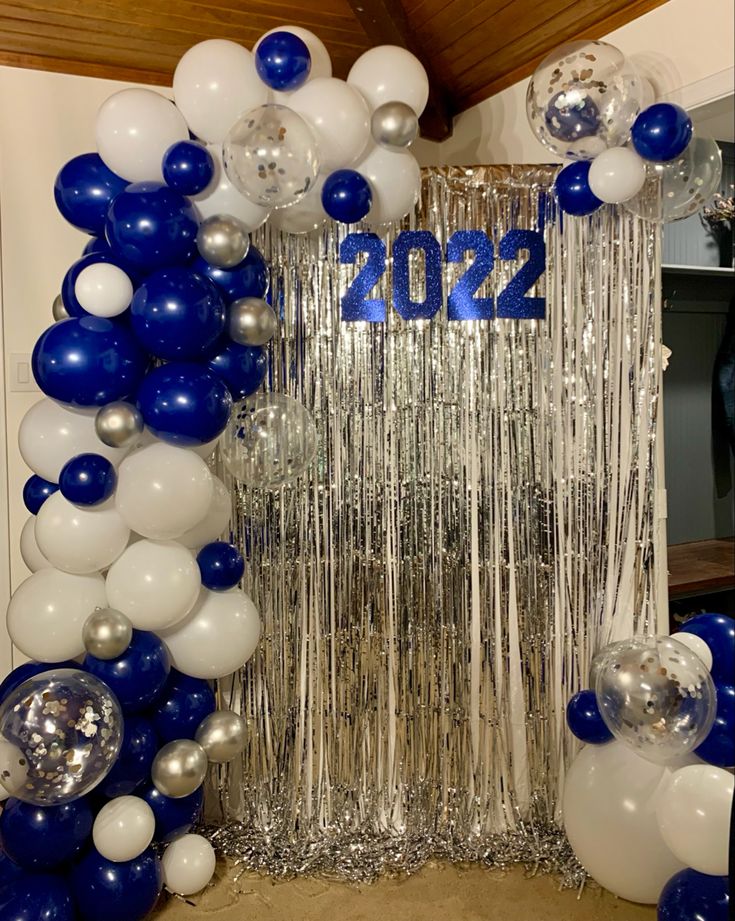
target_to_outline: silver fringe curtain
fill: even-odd
[[[497,240],[511,227],[545,230],[548,270],[534,293],[547,297],[546,320],[448,322],[444,310],[432,321],[403,321],[389,306],[386,324],[341,323],[339,301],[357,268],[338,264],[342,226],[301,237],[262,233],[257,242],[271,261],[273,299],[283,313],[281,336],[272,353],[272,387],[297,397],[314,413],[321,449],[311,475],[274,494],[233,484],[235,533],[247,557],[245,585],[261,612],[265,633],[255,659],[220,693],[248,717],[251,738],[243,757],[217,776],[221,815],[209,832],[224,851],[248,866],[276,874],[322,872],[359,880],[389,869],[413,869],[430,855],[499,865],[518,859],[569,871],[569,853],[557,823],[565,766],[576,749],[563,718],[568,696],[586,685],[590,658],[605,642],[647,628],[655,613],[654,463],[659,371],[659,239],[656,229],[619,209],[605,208],[588,219],[563,218],[556,210],[551,189],[556,169],[536,166],[425,170],[422,203],[404,228],[429,228],[443,245],[455,229],[485,229]],[[492,278],[496,290],[510,276],[512,265],[499,263]],[[390,305],[390,268],[381,291]]]

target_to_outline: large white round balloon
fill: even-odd
[[[730,822],[734,786],[732,774],[721,768],[707,764],[685,766],[674,772],[669,783],[657,801],[656,814],[663,839],[676,857],[686,865],[703,874],[718,876],[727,874],[730,836]]]
[[[147,802],[140,797],[127,795],[113,799],[102,807],[95,818],[92,833],[94,846],[103,857],[113,862],[125,862],[135,859],[151,844],[155,830],[155,815]]]
[[[128,275],[119,267],[110,263],[99,262],[91,264],[82,270],[77,277],[74,290],[80,305],[90,314],[107,318],[119,315],[129,306],[134,292],[132,283]]]
[[[99,575],[73,575],[50,567],[39,570],[23,582],[11,598],[7,614],[8,631],[13,642],[27,657],[42,662],[57,662],[77,657],[84,652],[82,633],[83,624],[96,607],[107,606],[104,579]]]
[[[101,106],[97,116],[96,129],[97,148],[100,156],[109,169],[123,178],[133,182],[149,180],[163,182],[162,169],[163,155],[170,146],[181,140],[188,140],[189,135],[186,123],[180,111],[170,101],[160,94],[151,90],[132,88],[119,91],[108,98]]]
[[[698,635],[684,631],[679,631],[672,636],[677,642],[686,646],[697,655],[707,670],[711,672],[713,661],[713,656],[712,651],[707,643]]]
[[[231,41],[219,39],[211,39],[193,46],[181,57],[174,74],[173,85],[175,102],[193,133],[199,138],[209,143],[221,144],[225,136],[240,115],[267,102],[267,88],[257,75],[254,57],[250,51]]]
[[[123,553],[129,541],[130,530],[111,501],[93,508],[78,507],[67,500],[58,490],[44,502],[37,515],[35,527],[35,537],[41,553],[57,568],[69,573],[82,574],[94,573],[107,568]]]
[[[162,868],[164,885],[169,891],[181,895],[190,895],[201,891],[210,881],[215,872],[216,858],[214,850],[210,842],[202,836],[194,834],[187,834],[173,841],[166,849],[162,858]]]
[[[109,447],[99,440],[95,430],[96,407],[93,411],[79,411],[63,406],[48,398],[44,398],[30,408],[26,413],[21,423],[18,436],[20,451],[24,461],[36,474],[53,483],[58,483],[62,467],[74,456],[84,453],[96,453],[105,457],[117,466],[131,449]]]
[[[623,743],[614,741],[603,745],[588,745],[580,751],[567,773],[563,804],[564,825],[571,845],[579,861],[596,881],[616,895],[631,901],[651,904],[656,903],[665,883],[685,866],[669,849],[660,832],[654,811],[657,794],[668,773],[668,768],[641,759]]]
[[[266,221],[270,212],[241,194],[228,179],[223,166],[222,157],[222,144],[208,147],[214,163],[214,176],[209,185],[200,193],[191,197],[201,218],[205,219],[216,215],[225,214],[236,218],[250,231],[255,230]]]
[[[329,218],[322,205],[322,192],[326,176],[320,173],[312,187],[303,198],[291,206],[273,211],[270,218],[270,226],[282,232],[300,234],[313,232],[322,226]]]
[[[413,209],[419,197],[421,180],[419,164],[413,154],[407,151],[394,152],[373,144],[368,147],[366,154],[352,167],[369,180],[372,192],[372,205],[367,219],[372,224],[381,224],[401,219]]]
[[[304,119],[313,131],[318,143],[320,171],[324,173],[349,166],[362,154],[370,138],[370,114],[365,101],[357,89],[336,78],[319,78],[311,80],[290,96],[288,105]]]
[[[145,537],[162,540],[178,537],[200,522],[209,511],[214,489],[212,476],[205,462],[194,452],[162,443],[155,443],[132,453],[120,466],[115,499],[118,511],[131,529]]]
[[[126,615],[135,627],[142,630],[153,631],[173,626],[187,615],[197,600],[201,584],[200,571],[193,554],[180,544],[172,541],[159,542],[147,540],[140,540],[130,545],[108,571],[106,583],[108,605]]]
[[[214,486],[212,499],[206,515],[195,525],[177,538],[177,542],[193,550],[197,550],[207,544],[219,539],[229,523],[232,509],[232,497],[222,481],[213,474],[212,478]]]
[[[169,651],[174,667],[188,676],[209,679],[225,677],[244,665],[256,649],[260,635],[261,626],[258,613],[251,599],[242,591],[235,589],[224,592],[213,592],[202,588],[197,604],[186,619],[171,630],[162,631],[161,635]]]
[[[589,188],[602,201],[608,203],[620,203],[632,199],[641,189],[646,179],[646,166],[644,161],[634,150],[624,147],[614,147],[604,150],[591,161],[588,178]]]
[[[51,563],[44,556],[38,546],[35,536],[35,530],[36,516],[32,515],[26,521],[21,531],[20,544],[20,549],[21,555],[25,564],[32,573],[44,568],[53,568]]]
[[[290,32],[303,40],[310,52],[311,64],[308,80],[328,77],[332,77],[332,65],[328,51],[322,40],[312,32],[300,26],[290,25],[276,27],[267,32],[258,40],[253,48],[254,53],[264,38],[274,32]],[[278,94],[285,97],[289,94]],[[281,104],[289,104],[281,100]]]
[[[390,45],[385,45],[372,48],[363,53],[353,65],[346,81],[360,91],[367,101],[372,111],[384,103],[397,101],[406,103],[420,116],[427,104],[429,92],[429,81],[424,67],[416,57],[404,48]]]

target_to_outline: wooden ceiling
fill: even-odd
[[[229,38],[250,48],[262,33],[281,24],[297,24],[313,30],[325,42],[331,54],[336,76],[345,77],[353,61],[369,46],[384,43],[403,44],[419,56],[428,70],[433,91],[421,125],[424,136],[439,140],[451,133],[451,117],[530,74],[541,57],[560,43],[579,37],[598,38],[660,4],[665,0],[320,0],[310,3],[285,0],[87,0],[0,0],[0,64],[170,86],[175,63],[188,47],[206,38]]]

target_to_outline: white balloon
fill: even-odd
[[[235,589],[224,592],[213,592],[203,588],[194,609],[182,623],[160,634],[169,650],[173,666],[190,677],[209,679],[225,677],[241,667],[253,654],[259,641],[261,626],[258,613],[251,599],[242,591]]]
[[[212,476],[205,462],[194,452],[159,442],[137,450],[122,462],[119,471],[115,500],[118,511],[131,529],[145,537],[162,540],[178,537],[200,522],[209,510],[214,490]]]
[[[184,618],[196,603],[201,585],[200,571],[193,554],[180,544],[172,541],[159,542],[147,540],[140,540],[130,545],[110,569],[107,575],[106,587],[109,606],[120,611],[128,617],[135,628],[150,631],[171,627]]]
[[[267,88],[258,77],[252,53],[234,42],[213,38],[193,46],[181,58],[174,73],[173,86],[175,102],[194,134],[205,142],[220,144],[239,116],[265,103],[267,99]]]
[[[94,846],[101,855],[112,862],[123,862],[135,859],[151,844],[155,830],[155,815],[146,801],[136,796],[125,795],[113,799],[101,808],[94,821],[92,832]]]
[[[624,147],[612,147],[601,152],[591,162],[588,180],[591,191],[602,201],[608,203],[619,203],[630,200],[641,190],[646,178],[646,167],[644,161],[634,150]]]
[[[289,32],[302,39],[307,46],[311,59],[311,64],[308,81],[332,76],[332,66],[330,57],[327,49],[323,42],[312,32],[302,27],[293,25],[286,25],[277,27],[267,32],[258,40],[253,48],[254,53],[264,38],[274,32]],[[281,100],[281,104],[288,105],[288,102]],[[284,97],[290,94],[277,94]],[[279,102],[275,98],[273,102]]]
[[[35,526],[35,536],[40,551],[57,569],[76,574],[90,574],[107,568],[120,556],[128,545],[130,530],[110,500],[99,506],[84,508],[72,504],[58,490],[44,502],[37,515]]]
[[[181,895],[190,895],[201,891],[211,880],[215,872],[216,858],[214,850],[210,842],[202,836],[188,833],[169,844],[162,857],[162,868],[164,884],[169,891]]]
[[[734,786],[732,773],[708,763],[683,767],[675,772],[656,804],[656,814],[663,839],[676,857],[686,865],[701,873],[716,876],[727,874],[730,833],[730,821]]]
[[[12,596],[7,613],[8,632],[14,644],[29,658],[42,662],[57,662],[74,658],[84,653],[82,634],[83,624],[95,608],[107,606],[104,580],[99,574],[75,575],[51,568],[39,570],[23,582]]]
[[[28,774],[28,763],[23,751],[8,741],[0,739],[0,787],[0,801],[7,799],[10,795],[9,790],[16,791],[22,789],[26,782]],[[2,786],[3,782],[7,786]]]
[[[670,769],[641,759],[623,743],[615,741],[602,745],[588,745],[580,751],[567,773],[563,803],[564,825],[571,845],[577,857],[587,871],[599,884],[618,896],[636,902],[655,904],[663,887],[672,876],[684,868],[665,843],[654,814],[655,802],[660,788],[670,774]]]
[[[177,538],[177,542],[193,550],[197,550],[207,544],[219,539],[230,520],[232,508],[232,500],[229,492],[223,482],[217,477],[212,475],[214,487],[212,499],[206,515],[193,527]]]
[[[349,73],[347,82],[359,90],[367,101],[372,111],[384,103],[398,101],[406,103],[420,116],[427,104],[429,92],[429,81],[425,70],[419,59],[402,47],[390,45],[384,45],[371,48],[365,52],[356,60]]]
[[[96,316],[109,318],[121,314],[130,304],[134,291],[132,283],[127,274],[119,267],[109,263],[99,262],[86,267],[79,273],[75,285],[75,295],[81,306],[89,313]]]
[[[702,638],[697,635],[683,631],[680,631],[672,635],[676,641],[685,645],[696,654],[707,670],[711,671],[713,660],[712,651],[709,646]]]
[[[160,94],[151,90],[132,88],[119,91],[108,98],[99,109],[96,125],[97,149],[102,160],[114,173],[132,182],[151,180],[162,182],[162,160],[165,152],[173,143],[190,138],[186,123],[180,111],[170,101]]]
[[[250,231],[257,229],[268,219],[269,210],[253,202],[240,193],[227,178],[222,161],[222,144],[208,146],[214,163],[214,176],[209,185],[200,193],[191,197],[202,220],[220,214],[229,215],[237,219]]]
[[[320,173],[312,187],[302,199],[289,207],[275,210],[271,215],[270,222],[272,227],[282,232],[299,234],[312,232],[318,229],[329,219],[323,207],[321,197],[326,176]]]
[[[410,151],[393,152],[379,146],[371,144],[362,158],[352,167],[369,180],[372,192],[372,205],[367,219],[373,224],[386,223],[401,219],[413,209],[419,197],[421,181],[420,170],[417,160]]]
[[[219,435],[216,439],[201,445],[190,446],[188,449],[193,451],[204,460],[208,460],[214,452],[219,442]]]
[[[24,461],[36,474],[53,483],[58,483],[62,467],[74,456],[84,453],[96,453],[106,457],[116,467],[129,452],[130,448],[115,448],[105,445],[98,437],[95,430],[96,409],[89,411],[79,411],[63,406],[48,398],[44,398],[30,408],[21,422],[18,436],[20,451]]]
[[[303,117],[314,133],[318,143],[320,169],[324,174],[348,166],[362,154],[370,138],[370,114],[365,101],[357,89],[336,78],[319,78],[311,80],[291,95],[288,105]]]
[[[51,564],[42,553],[39,548],[35,536],[35,530],[36,516],[31,515],[26,521],[21,531],[20,544],[20,549],[21,555],[25,564],[32,573],[44,568],[53,568]]]

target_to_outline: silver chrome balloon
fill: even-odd
[[[118,657],[128,648],[132,639],[133,629],[131,621],[121,612],[112,608],[101,608],[94,611],[85,622],[82,632],[82,636],[86,652],[98,659],[110,660]]]
[[[102,442],[109,447],[124,448],[130,446],[142,434],[144,426],[142,415],[136,407],[129,403],[121,401],[117,401],[103,406],[97,413],[95,420],[95,427],[97,435]]]
[[[159,750],[152,764],[151,775],[153,783],[160,793],[171,798],[182,798],[191,794],[200,787],[206,775],[208,763],[207,754],[198,742],[188,739],[180,739],[168,743]]]
[[[260,298],[252,297],[248,297],[235,300],[228,309],[228,331],[230,338],[242,345],[253,346],[261,346],[267,344],[276,333],[278,324],[275,313],[268,303]]]
[[[59,294],[54,299],[52,307],[52,313],[54,321],[59,321],[68,318],[70,316],[65,306],[61,295]]]
[[[418,136],[419,122],[417,115],[411,107],[403,102],[394,101],[385,103],[377,108],[374,112],[371,119],[371,133],[375,143],[385,148],[397,150],[408,148]]]
[[[241,222],[232,216],[219,214],[205,219],[199,226],[196,242],[199,253],[209,264],[221,268],[232,268],[239,264],[245,257],[249,249],[250,243],[247,231]]]
[[[242,716],[232,711],[218,710],[208,715],[200,724],[196,732],[195,738],[205,751],[210,762],[217,763],[226,763],[232,760],[244,750],[247,738],[247,722]]]

